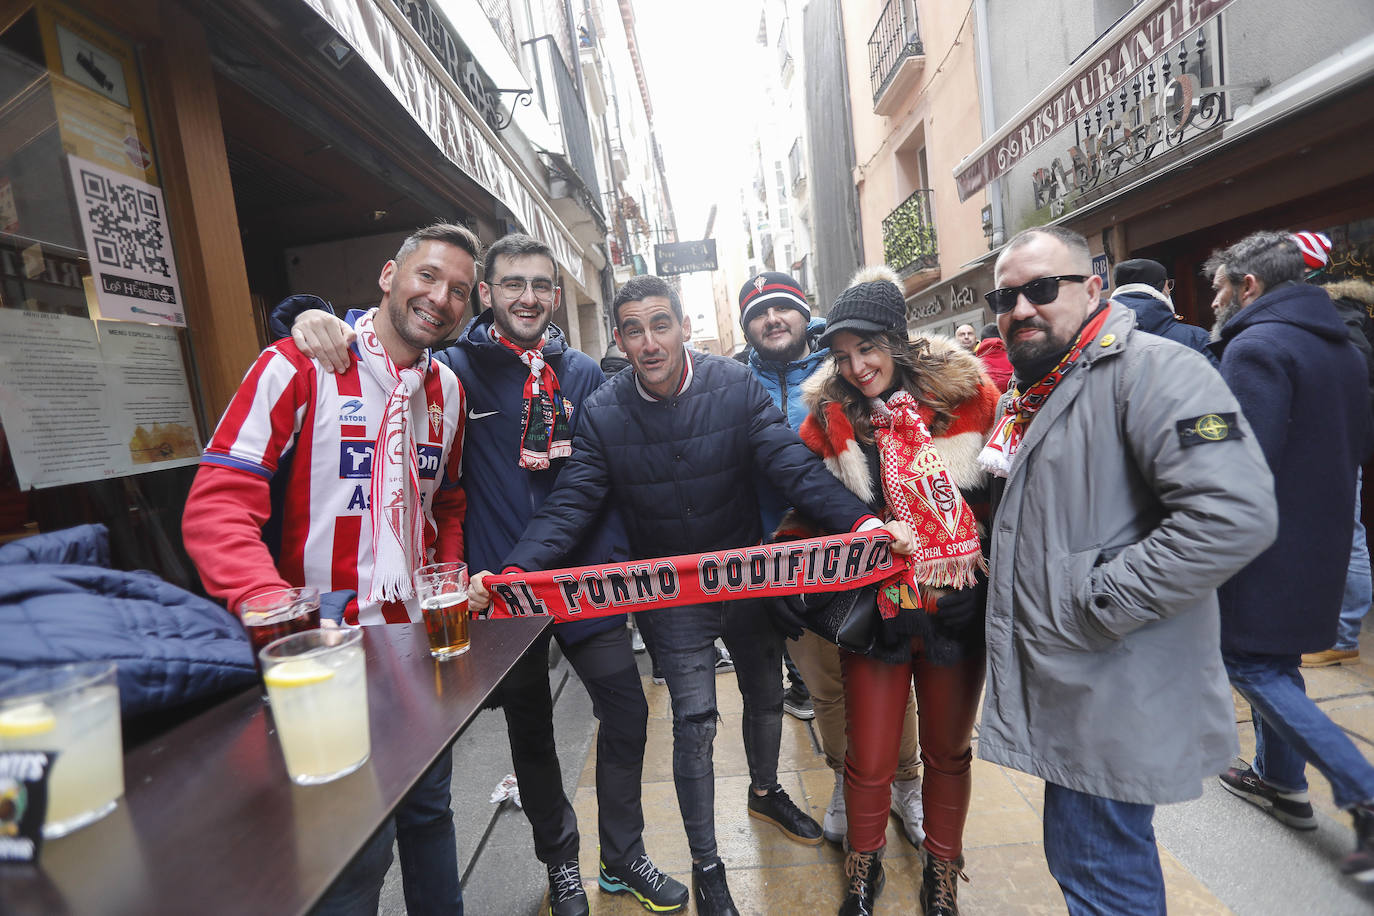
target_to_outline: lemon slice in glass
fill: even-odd
[[[54,729],[57,721],[53,711],[42,702],[33,702],[6,710],[0,714],[0,738],[29,736],[46,733]]]
[[[264,680],[267,686],[277,688],[291,688],[321,683],[335,676],[335,671],[312,659],[301,659],[278,664],[265,671]]]

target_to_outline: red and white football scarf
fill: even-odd
[[[546,343],[544,336],[533,348],[523,348],[504,338],[493,327],[493,336],[516,355],[529,369],[531,375],[525,380],[523,403],[523,430],[519,466],[525,469],[536,470],[548,468],[552,459],[566,457],[571,454],[571,439],[570,428],[557,377],[544,358],[542,350]]]
[[[1103,308],[1080,332],[1073,345],[1052,371],[1021,394],[1018,385],[1012,387],[1013,396],[1008,400],[1004,415],[998,422],[989,440],[979,455],[979,464],[993,476],[1008,477],[1016,452],[1019,448],[1026,429],[1034,415],[1043,405],[1057,385],[1073,367],[1088,344],[1094,340],[1108,317],[1109,309]]]
[[[493,597],[488,617],[497,618],[550,614],[559,622],[653,609],[759,597],[849,590],[890,577],[894,568],[890,533],[876,528],[867,531],[770,544],[741,549],[603,565],[534,572],[514,572],[486,577],[485,585]]]
[[[413,367],[397,367],[384,350],[374,330],[376,308],[370,310],[356,322],[360,365],[390,392],[375,441],[371,466],[370,508],[372,525],[373,573],[365,603],[406,600],[414,595],[412,576],[423,548],[423,516],[420,508],[417,452],[410,422],[411,397],[422,388],[431,353],[427,349]]]
[[[878,604],[884,619],[895,619],[902,609],[922,608],[917,585],[959,589],[975,585],[975,571],[986,571],[973,512],[960,492],[933,443],[914,396],[901,389],[884,401],[873,399],[871,421],[879,454],[882,491],[890,515],[908,524],[917,539],[916,551],[898,559],[899,574],[880,593]]]

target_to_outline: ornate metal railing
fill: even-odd
[[[871,86],[875,102],[881,96],[882,92],[902,61],[908,57],[922,55],[924,51],[919,32],[919,26],[914,7],[908,12],[905,0],[888,0],[868,41]]]
[[[919,270],[938,267],[938,249],[935,226],[931,212],[931,189],[918,189],[883,219],[882,224],[885,263],[904,276]]]

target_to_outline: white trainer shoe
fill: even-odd
[[[922,801],[922,789],[921,780],[919,776],[908,780],[893,781],[892,788],[891,810],[901,822],[904,834],[913,845],[919,848],[926,836],[923,826],[924,816]]]
[[[831,842],[838,844],[842,843],[847,833],[847,817],[844,790],[844,770],[835,771],[835,783],[831,801],[828,806],[823,819],[822,828],[823,838]]]

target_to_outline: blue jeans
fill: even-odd
[[[1374,585],[1371,581],[1371,569],[1365,529],[1361,521],[1361,496],[1362,470],[1357,473],[1354,510],[1355,523],[1349,567],[1347,574],[1335,648],[1342,650],[1357,650],[1362,622],[1374,599]]]
[[[1101,916],[1166,914],[1164,883],[1152,823],[1155,806],[1110,800],[1046,782],[1043,825],[1045,853],[1049,870],[1060,886],[1071,916]]]
[[[1310,762],[1330,781],[1336,806],[1345,809],[1374,800],[1374,770],[1344,732],[1307,696],[1299,669],[1300,655],[1276,656],[1222,654],[1231,685],[1250,703],[1256,738],[1256,756],[1252,767],[1260,778],[1281,791],[1298,792],[1306,790],[1305,764]]]
[[[743,600],[642,612],[636,619],[653,646],[670,694],[673,717],[673,773],[680,809],[694,862],[715,856],[713,744],[718,716],[716,701],[715,638],[722,638],[733,659],[737,682],[743,698],[743,741],[753,788],[774,789],[782,726],[782,637],[771,624],[771,616],[759,601]]]
[[[463,916],[463,904],[457,864],[456,839],[450,802],[450,786],[453,770],[451,746],[429,768],[401,801],[392,818],[388,818],[328,890],[312,912],[316,916],[376,916],[383,881],[392,861],[392,842],[396,843],[400,857],[403,890],[408,916]]]

